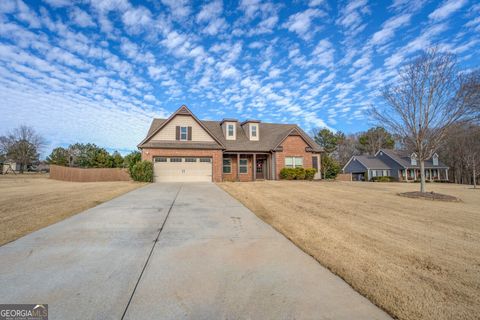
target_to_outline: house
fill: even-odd
[[[320,173],[320,158],[321,148],[300,128],[294,124],[284,124],[264,123],[258,120],[248,120],[240,122],[236,119],[224,119],[220,121],[209,121],[199,120],[186,106],[182,106],[167,119],[154,119],[146,137],[138,146],[142,154],[142,159],[154,162],[154,181],[178,181],[253,181],[263,179],[274,180],[279,179],[280,170],[285,167],[293,167],[315,168]],[[321,175],[317,174],[314,178],[319,179]]]
[[[12,173],[19,172],[21,169],[21,164],[13,161],[6,161],[1,165],[2,174]]]
[[[352,180],[359,181],[371,180],[373,177],[384,176],[391,177],[399,181],[414,181],[420,179],[420,164],[415,153],[409,155],[403,154],[401,152],[388,149],[381,149],[373,156],[352,156],[343,168],[343,173],[352,173]],[[438,154],[435,153],[431,159],[425,161],[425,176],[427,180],[434,181],[448,181],[448,169],[450,168],[440,161]]]

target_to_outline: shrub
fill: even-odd
[[[130,174],[132,178],[134,181],[147,182],[153,182],[153,163],[149,161],[140,161],[133,165],[132,169],[130,170]]]
[[[392,177],[386,176],[375,176],[377,177],[372,177],[371,181],[376,182],[392,182],[396,180]]]
[[[316,170],[312,168],[304,169],[306,168],[282,168],[280,172],[280,177],[281,179],[290,180],[313,180],[313,178],[316,172]]]
[[[131,172],[134,165],[139,162],[141,161],[141,153],[138,151],[134,151],[124,157],[124,166],[128,168],[129,172]]]
[[[314,176],[316,173],[317,172],[315,168],[308,168],[306,169],[305,170],[305,179],[308,180],[313,180]]]
[[[296,172],[294,168],[282,168],[280,172],[280,178],[283,179],[287,180],[291,180],[295,179],[295,176]]]
[[[295,178],[293,179],[298,180],[304,180],[305,178],[305,169],[301,167],[293,169],[295,170]]]

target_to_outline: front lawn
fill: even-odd
[[[0,175],[0,245],[4,244],[39,229],[47,226],[127,192],[144,185],[140,183],[126,181],[110,182],[94,182],[84,183],[50,180],[47,175],[35,174],[20,174],[16,175]]]
[[[305,251],[342,278],[355,289],[391,314],[401,319],[477,319],[480,314],[480,191],[464,186],[445,184],[427,184],[428,190],[459,197],[463,202],[444,202],[405,198],[396,195],[401,192],[417,191],[419,184],[395,183],[264,181],[263,181],[252,183],[221,183],[220,186]]]

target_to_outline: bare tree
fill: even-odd
[[[474,188],[476,188],[477,183],[476,183],[479,172],[476,171],[479,169],[480,161],[480,127],[476,126],[468,126],[462,136],[462,140],[459,144],[463,146],[464,150],[463,155],[463,160],[468,170],[470,170],[472,179],[471,180],[473,184]]]
[[[21,167],[20,171],[23,172],[29,164],[38,161],[39,157],[39,153],[45,144],[45,140],[41,136],[37,134],[33,128],[23,125],[15,129],[10,133],[5,136],[0,137],[0,153],[4,154],[6,158],[20,163]]]
[[[471,113],[473,119],[479,123],[480,123],[480,70],[476,70],[465,75],[465,80],[462,86],[461,91],[465,98],[466,103],[468,112]]]
[[[386,103],[384,109],[373,108],[372,113],[375,119],[388,130],[394,134],[403,138],[403,143],[416,153],[420,163],[421,185],[420,191],[425,193],[425,184],[424,161],[431,158],[441,144],[452,125],[469,117],[467,102],[468,102],[472,93],[468,90],[461,90],[464,84],[464,80],[457,70],[456,60],[453,55],[440,52],[436,49],[431,49],[400,70],[395,84],[386,86],[382,91],[382,95]]]

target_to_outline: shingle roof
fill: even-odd
[[[213,121],[201,120],[202,124],[206,127],[211,134],[225,146],[225,151],[234,151],[269,152],[280,144],[292,130],[297,130],[300,134],[312,147],[313,151],[317,152],[321,151],[321,147],[317,144],[300,128],[293,124],[289,124],[259,123],[259,141],[252,141],[248,139],[245,131],[239,123],[236,123],[237,131],[236,140],[226,140],[221,127],[221,121]],[[174,141],[170,142],[162,142],[157,141],[153,142],[147,142],[141,145],[141,147],[169,147],[173,148],[184,144],[184,141],[180,144]],[[167,119],[154,119],[147,134],[149,136],[164,123]],[[203,143],[199,143],[197,148],[202,148]],[[221,148],[216,142],[217,148]],[[191,148],[194,144],[190,144]]]
[[[391,158],[401,165],[406,168],[420,168],[420,165],[418,161],[416,165],[412,165],[411,162],[410,155],[400,151],[397,151],[389,149],[381,149],[380,151],[384,153]],[[449,167],[439,160],[437,166],[433,166],[433,159],[424,160],[425,168],[447,168]]]
[[[390,167],[382,161],[374,156],[367,156],[361,155],[352,157],[356,159],[368,169],[390,169]]]

